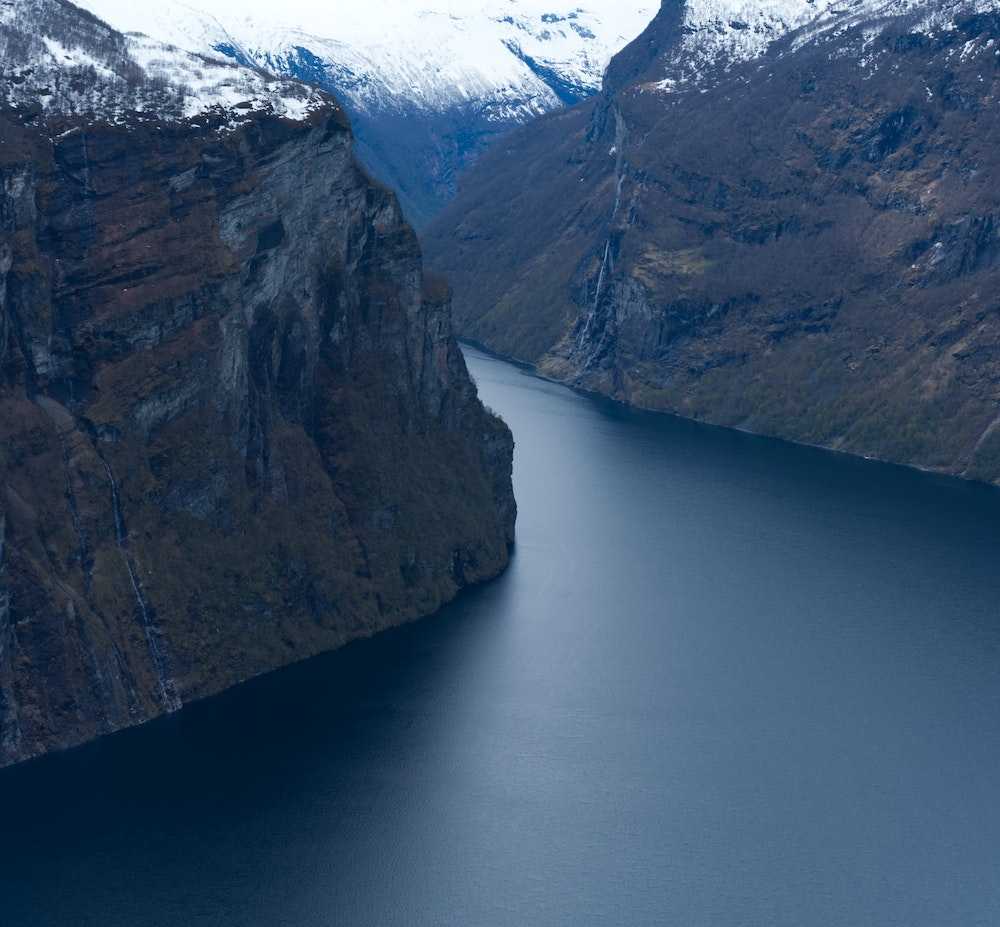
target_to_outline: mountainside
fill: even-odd
[[[423,277],[419,247],[392,194],[373,183],[354,161],[349,123],[332,98],[243,68],[198,60],[143,39],[125,38],[62,0],[6,0],[0,7],[3,80],[0,102],[0,688],[0,766],[145,721],[253,676],[436,610],[463,586],[494,576],[505,566],[514,533],[510,430],[482,408],[452,335],[446,288]]]
[[[261,67],[280,76],[299,78],[335,93],[347,105],[359,142],[359,154],[373,172],[399,192],[407,214],[416,221],[426,220],[453,195],[455,173],[469,163],[498,135],[545,112],[596,94],[609,58],[646,26],[655,13],[654,0],[633,0],[627,3],[595,0],[584,6],[564,0],[478,0],[459,4],[437,0],[352,0],[324,7],[308,0],[293,0],[279,6],[259,0],[189,0],[139,4],[126,0],[81,0],[79,4],[123,31],[142,33],[193,52]]]
[[[990,0],[969,3],[865,3],[829,8],[751,48],[704,38],[696,27],[699,7],[666,1],[651,28],[612,62],[601,98],[548,117],[510,136],[468,173],[459,196],[425,236],[430,261],[454,280],[459,334],[536,365],[547,375],[639,406],[987,481],[1000,482],[1000,15]],[[756,30],[733,10],[732,21],[739,35]]]

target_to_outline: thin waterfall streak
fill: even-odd
[[[117,482],[109,464],[102,456],[101,459],[106,471],[111,489],[116,537],[116,541],[119,547],[124,547],[126,542],[123,517],[121,511],[120,497]]]
[[[146,640],[149,653],[157,679],[162,703],[169,713],[182,708],[182,702],[177,693],[175,683],[169,676],[167,668],[167,658],[161,645],[161,635],[145,597],[133,558],[128,548],[128,538],[122,511],[119,487],[109,463],[101,456],[107,474],[111,491],[117,545],[121,553],[130,581],[137,606],[137,610]]]
[[[610,239],[606,242],[606,245],[597,283],[594,302],[594,308],[597,309],[602,291],[604,278],[609,258],[611,244]]]

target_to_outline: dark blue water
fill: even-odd
[[[521,508],[517,557],[505,578],[467,596],[442,616],[251,684],[166,721],[0,775],[0,923],[5,927],[192,927],[327,927],[586,927],[592,925],[711,927],[994,927],[1000,924],[1000,491],[602,405],[473,353],[469,358],[485,399],[505,416],[517,436],[516,486]]]

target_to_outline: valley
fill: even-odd
[[[144,5],[125,0],[81,0],[81,5],[124,32],[138,32],[196,54],[227,60],[288,78],[299,79],[336,95],[349,112],[356,135],[358,155],[372,173],[396,191],[409,220],[420,226],[430,220],[455,194],[458,175],[500,136],[542,114],[588,98],[600,90],[603,73],[611,56],[639,34],[656,12],[656,0],[595,0],[583,7],[565,0],[475,0],[452,4],[438,0],[345,0],[319,7],[310,0],[293,0],[278,7],[264,1],[204,0],[200,3],[166,0]]]
[[[287,0],[0,0],[0,922],[5,927],[748,927],[992,927],[1000,922],[1000,712],[1000,0]]]

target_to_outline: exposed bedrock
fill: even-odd
[[[511,432],[481,406],[452,335],[447,290],[423,279],[419,247],[395,200],[355,166],[349,128],[333,108],[297,124],[264,114],[231,131],[203,117],[196,131],[183,122],[95,128],[71,123],[40,129],[3,116],[0,156],[0,766],[135,724],[264,672],[433,612],[467,585],[495,576],[506,565],[514,528]]]

